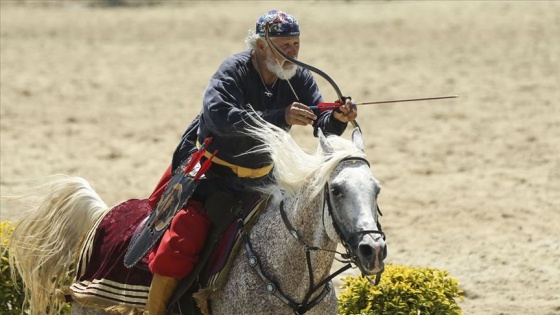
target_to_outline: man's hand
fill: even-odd
[[[350,98],[347,98],[344,105],[341,105],[337,110],[333,110],[333,114],[335,118],[336,119],[342,122],[346,123],[355,120],[357,116],[357,108],[356,106],[351,104],[352,103]]]
[[[300,125],[304,126],[313,124],[317,117],[307,106],[301,103],[295,102],[286,108],[285,113],[285,119],[288,125]]]

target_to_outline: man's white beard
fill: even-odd
[[[266,57],[265,64],[268,70],[272,72],[280,79],[284,80],[288,80],[292,78],[296,73],[298,68],[298,66],[292,63],[289,64],[291,65],[287,69],[282,67],[281,64],[274,59],[270,61],[268,57],[267,59]]]

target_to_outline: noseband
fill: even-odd
[[[333,218],[332,222],[337,234],[346,250],[346,254],[313,246],[307,245],[300,236],[289,220],[285,211],[283,202],[282,200],[279,207],[282,219],[285,226],[289,232],[298,242],[304,249],[306,255],[306,259],[309,278],[309,288],[305,296],[304,300],[300,303],[295,302],[284,294],[279,286],[264,273],[260,265],[259,259],[252,249],[249,237],[245,230],[241,228],[243,225],[243,221],[239,219],[240,229],[245,249],[247,253],[249,265],[256,271],[265,285],[267,291],[275,296],[292,309],[295,314],[304,314],[314,307],[333,289],[330,281],[356,264],[358,257],[350,251],[350,241],[356,239],[361,235],[371,233],[380,234],[385,241],[385,235],[382,231],[378,220],[375,221],[379,230],[364,230],[352,233],[348,238],[344,238],[338,225]],[[312,251],[328,251],[340,254],[346,264],[335,272],[326,277],[316,284],[314,284],[314,279],[310,253]],[[326,184],[324,189],[323,218],[326,207],[332,218],[333,208],[329,193],[328,184]],[[358,162],[365,162],[369,168],[369,163],[366,159],[359,157],[348,157],[340,161],[339,164],[347,161]],[[363,275],[374,285],[378,285],[382,271],[376,275],[375,283],[367,275]],[[320,294],[311,301],[312,295],[322,287],[323,288]],[[377,208],[378,213],[382,215],[378,207]]]

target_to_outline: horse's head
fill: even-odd
[[[378,220],[380,213],[377,203],[377,198],[380,191],[379,182],[373,177],[367,160],[363,157],[346,157],[339,162],[332,173],[325,187],[325,197],[328,210],[324,214],[325,227],[331,239],[338,239],[344,246],[348,252],[352,261],[357,265],[363,274],[367,275],[380,274],[384,268],[384,260],[387,254],[387,249],[385,241],[385,237]],[[363,149],[360,130],[356,129],[353,134],[353,141],[359,148]],[[320,140],[324,151],[330,150],[326,141]],[[332,225],[326,222],[331,221]]]
[[[313,155],[308,154],[302,150],[286,131],[256,118],[253,122],[259,127],[247,129],[248,135],[261,140],[263,144],[252,152],[265,152],[269,154],[275,166],[273,172],[276,183],[282,190],[294,196],[299,193],[306,198],[317,198],[324,190],[323,225],[328,238],[333,242],[342,243],[349,253],[351,259],[365,275],[381,274],[387,252],[384,236],[378,223],[379,210],[377,204],[377,196],[380,191],[379,183],[373,176],[365,158],[363,138],[359,128],[354,129],[351,142],[341,137],[334,136],[326,138],[319,128],[317,132],[320,142],[320,149]],[[263,188],[264,193],[274,193],[277,188],[272,184],[272,189]]]

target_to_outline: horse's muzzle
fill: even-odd
[[[357,245],[357,250],[355,251],[357,258],[356,262],[361,271],[366,275],[374,275],[384,270],[384,260],[387,255],[387,246],[384,240],[379,234],[368,233],[362,235]]]

